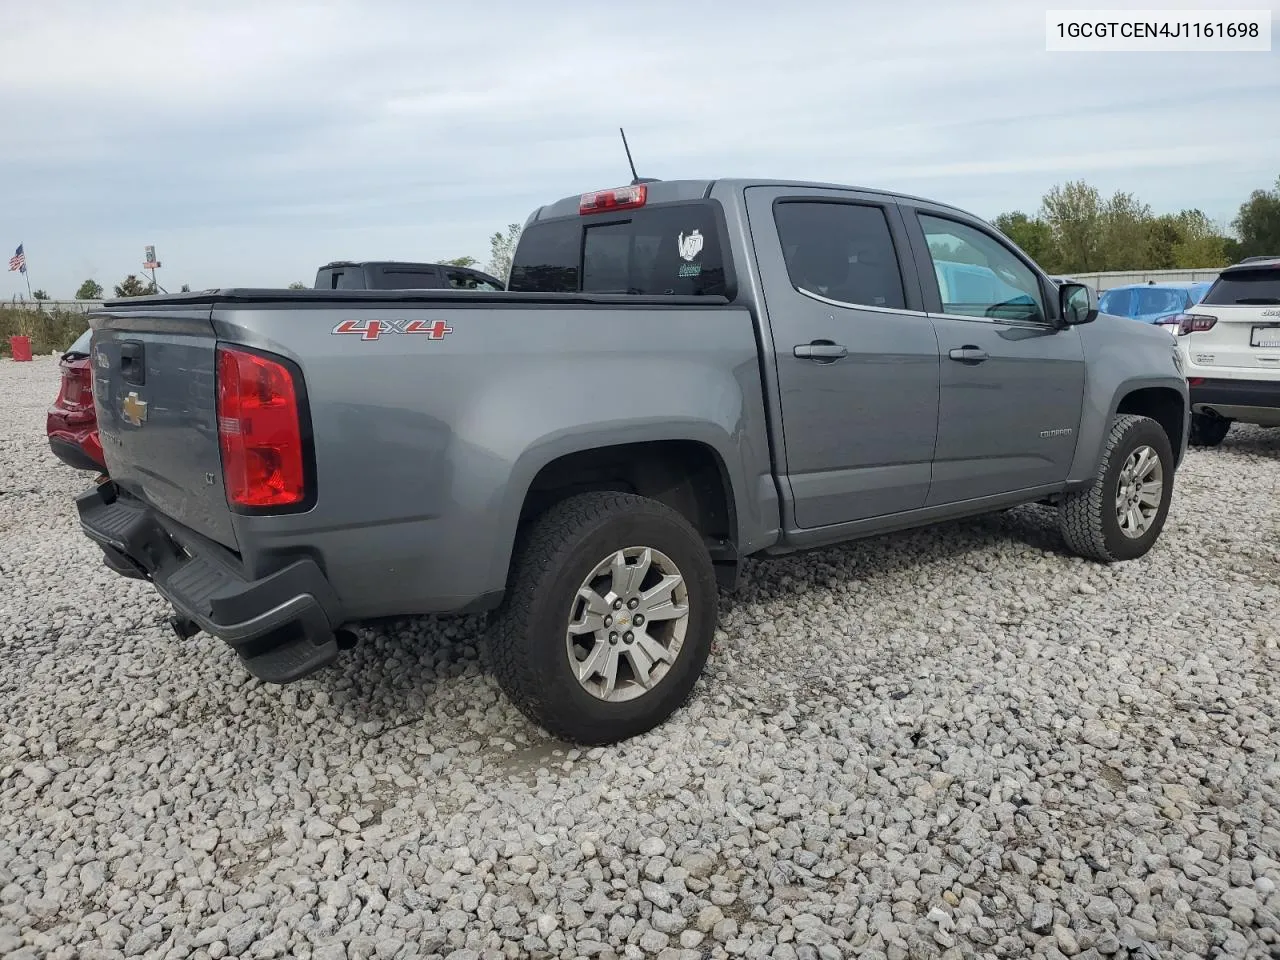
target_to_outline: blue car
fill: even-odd
[[[1184,312],[1200,301],[1212,285],[1212,281],[1172,281],[1166,282],[1128,285],[1113,288],[1102,293],[1099,299],[1099,310],[1110,315],[1125,317],[1149,324],[1155,324]]]

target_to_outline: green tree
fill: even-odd
[[[115,285],[114,290],[116,298],[125,298],[151,295],[157,292],[155,285],[149,282],[145,283],[133,274],[129,274],[122,283]]]
[[[465,255],[440,261],[443,264],[466,268],[476,266],[479,262],[477,259],[468,255]]]
[[[96,280],[90,279],[86,279],[80,286],[75,294],[75,299],[94,300],[101,299],[104,292],[103,287]]]
[[[1101,234],[1098,239],[1100,266],[1093,268],[1107,271],[1128,270],[1148,268],[1150,227],[1153,217],[1150,207],[1138,201],[1132,194],[1117,192],[1102,205],[1099,225]]]
[[[1043,197],[1040,217],[1050,228],[1060,258],[1058,268],[1063,273],[1089,272],[1104,269],[1100,237],[1103,214],[1103,203],[1097,190],[1083,181],[1071,181],[1064,185],[1054,187]]]
[[[1182,210],[1177,216],[1181,235],[1173,250],[1173,267],[1177,269],[1188,269],[1225,266],[1229,261],[1227,255],[1227,240],[1208,216],[1198,209]]]
[[[1238,259],[1250,256],[1280,256],[1280,176],[1273,190],[1255,190],[1241,206],[1232,224],[1239,237]]]
[[[507,233],[495,232],[490,239],[491,247],[491,255],[488,267],[488,273],[504,281],[508,279],[514,254],[522,229],[519,223],[512,223],[507,226]]]
[[[293,290],[298,290],[307,289],[307,285],[302,282],[298,281],[294,281],[288,285],[288,289]]]
[[[1173,214],[1166,214],[1152,219],[1148,225],[1147,254],[1144,265],[1147,269],[1174,269],[1176,261],[1175,251],[1185,238],[1182,225],[1179,221],[1178,216]]]
[[[46,301],[50,299],[49,294],[43,289],[36,289],[32,294],[33,299],[42,301]]]
[[[1052,274],[1058,271],[1058,256],[1055,248],[1053,231],[1049,224],[1038,218],[1033,218],[1019,210],[997,216],[993,222],[997,229],[1016,244],[1043,269]]]

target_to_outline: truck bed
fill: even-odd
[[[291,291],[234,288],[109,302],[92,315],[96,403],[111,477],[123,502],[139,504],[180,543],[207,543],[202,552],[249,586],[305,558],[315,563],[336,595],[342,618],[485,609],[501,597],[523,499],[538,474],[559,458],[603,445],[685,440],[714,448],[733,475],[773,489],[759,357],[752,312],[718,297],[655,297],[416,291]],[[228,346],[284,362],[296,372],[309,490],[305,501],[285,510],[231,507],[219,455],[218,356]],[[133,384],[120,369],[126,352],[142,358],[132,367]],[[404,329],[412,324],[440,335],[415,336]],[[758,493],[743,491],[741,503],[758,502]],[[182,577],[166,570],[169,584]]]

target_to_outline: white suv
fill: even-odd
[[[1188,382],[1192,412],[1190,443],[1200,446],[1217,446],[1235,421],[1270,427],[1280,426],[1280,258],[1256,258],[1225,268],[1201,301],[1187,313],[1179,315],[1173,327]]]

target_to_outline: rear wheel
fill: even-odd
[[[663,722],[687,699],[708,658],[717,617],[717,587],[711,558],[698,532],[678,513],[655,501],[625,493],[601,492],[573,496],[553,506],[526,530],[517,549],[507,601],[495,619],[489,643],[493,672],[503,690],[522,712],[555,736],[586,744],[608,744],[645,732]]]
[[[1230,428],[1232,421],[1225,418],[1197,413],[1193,413],[1190,426],[1189,443],[1194,446],[1211,447],[1219,445],[1224,439]]]
[[[1168,436],[1156,420],[1136,415],[1122,415],[1115,418],[1099,463],[1095,483],[1085,491],[1065,495],[1059,505],[1060,530],[1072,552],[1104,563],[1134,559],[1146,554],[1158,538],[1166,520],[1172,493],[1174,474],[1174,458]]]

